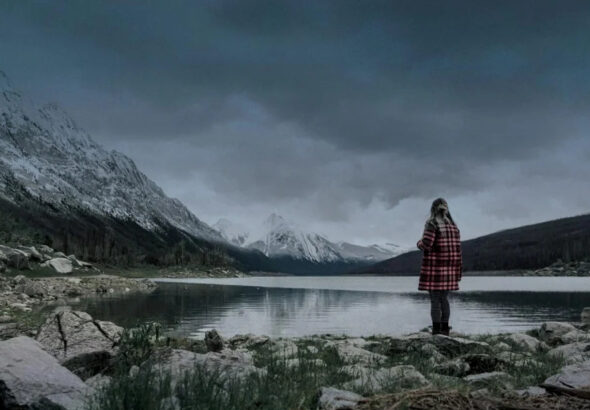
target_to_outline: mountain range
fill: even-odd
[[[263,223],[262,234],[254,235],[225,218],[211,226],[199,219],[178,200],[168,197],[160,187],[139,170],[130,158],[119,152],[107,150],[97,143],[56,104],[36,106],[13,87],[7,77],[0,70],[0,243],[42,243],[92,262],[112,263],[119,266],[143,263],[158,265],[198,264],[203,265],[231,265],[243,270],[274,271],[298,274],[332,274],[352,272],[399,274],[413,274],[419,270],[421,254],[416,251],[406,253],[394,244],[362,246],[344,242],[332,242],[323,235],[303,230],[279,215],[273,214]],[[503,231],[462,242],[465,270],[497,270],[541,268],[561,259],[565,261],[590,258],[590,215],[582,215]]]
[[[346,242],[332,242],[325,235],[305,231],[292,222],[279,215],[272,213],[262,224],[262,228],[257,231],[263,232],[256,239],[244,228],[226,219],[220,219],[214,226],[227,241],[244,248],[257,250],[269,257],[289,257],[300,260],[305,260],[316,263],[348,262],[353,263],[357,262],[362,263],[375,262],[387,259],[402,253],[403,249],[397,245],[389,243],[382,245],[377,244],[366,246],[357,245]]]
[[[277,215],[271,215],[266,222],[266,234],[252,241],[248,233],[237,230],[232,222],[223,218],[212,227],[198,218],[178,200],[168,197],[160,187],[137,168],[132,159],[122,153],[104,148],[93,140],[57,103],[37,106],[12,86],[5,74],[0,71],[0,240],[15,241],[26,239],[42,242],[68,253],[75,253],[87,260],[130,264],[140,262],[161,264],[196,263],[228,263],[247,269],[270,270],[320,271],[332,265],[335,270],[382,260],[400,252],[396,247],[363,246],[331,242],[322,235],[304,232]]]

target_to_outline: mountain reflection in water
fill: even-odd
[[[145,321],[156,321],[161,323],[169,333],[178,336],[201,337],[207,329],[215,328],[225,337],[243,333],[265,334],[275,337],[330,333],[354,335],[390,334],[397,335],[416,331],[430,325],[428,294],[421,292],[392,292],[315,289],[300,289],[212,284],[160,283],[158,289],[150,295],[134,294],[81,300],[75,307],[88,312],[97,319],[109,320],[126,327]],[[544,321],[553,320],[577,321],[584,306],[590,306],[590,292],[553,292],[533,291],[466,291],[454,293],[451,297],[452,314],[451,324],[455,330],[468,333],[494,333],[529,329]]]

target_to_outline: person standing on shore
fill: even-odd
[[[460,232],[450,214],[447,202],[441,197],[432,202],[430,218],[427,220],[422,238],[417,242],[417,247],[423,251],[423,256],[418,289],[429,292],[431,303],[432,334],[438,334],[449,335],[450,306],[448,300],[449,291],[459,290],[459,282],[462,277],[462,258],[460,238]]]

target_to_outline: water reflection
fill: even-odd
[[[216,328],[226,337],[239,333],[267,334],[274,336],[294,336],[323,333],[345,333],[350,335],[401,334],[418,330],[429,325],[429,302],[426,294],[415,292],[400,293],[319,289],[299,289],[198,284],[165,283],[150,295],[131,295],[84,300],[79,303],[79,308],[102,320],[110,320],[125,326],[131,326],[140,321],[154,320],[163,324],[171,334],[200,338],[207,329]],[[583,306],[590,306],[590,293],[552,292],[495,292],[459,292],[452,296],[452,325],[459,331],[479,333],[524,330],[546,320],[578,320]]]

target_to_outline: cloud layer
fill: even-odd
[[[467,237],[515,225],[588,211],[589,138],[590,84],[590,43],[587,39],[590,4],[578,1],[500,2],[485,4],[469,1],[432,2],[340,1],[328,2],[273,1],[63,2],[8,2],[0,6],[0,52],[4,71],[38,101],[58,100],[82,126],[108,147],[119,149],[133,157],[147,174],[210,223],[223,216],[253,227],[268,213],[277,212],[338,239],[365,243],[389,240],[411,245],[420,230],[431,198],[447,196]]]

